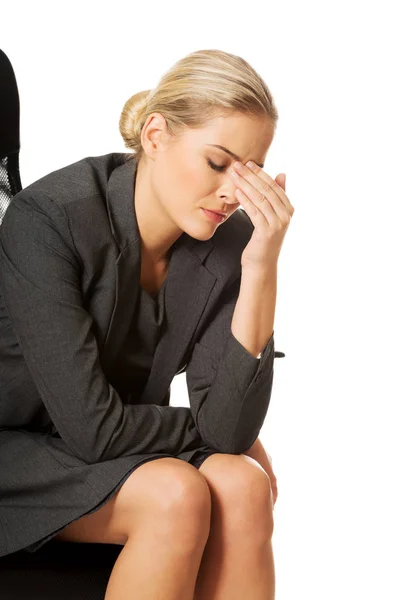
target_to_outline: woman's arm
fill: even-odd
[[[187,366],[186,376],[190,406],[198,429],[205,443],[219,452],[238,455],[248,448],[258,435],[264,422],[272,392],[275,353],[273,332],[262,351],[259,359],[249,352],[235,336],[232,331],[232,317],[240,292],[240,277],[221,293],[215,312],[210,314],[208,321],[197,340]]]
[[[240,292],[235,308],[232,320],[232,333],[247,350],[256,358],[269,341],[273,333],[277,291],[277,264],[271,263],[262,271],[250,270],[242,269]]]

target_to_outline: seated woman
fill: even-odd
[[[108,584],[106,600],[138,597],[189,598],[248,598],[274,598],[274,572],[271,540],[276,486],[270,462],[258,439],[269,405],[273,382],[274,352],[274,322],[278,256],[294,209],[286,196],[284,174],[272,179],[262,168],[275,131],[277,113],[271,94],[260,76],[242,58],[217,50],[201,50],[182,58],[164,75],[155,89],[134,95],[124,104],[119,128],[129,152],[84,158],[42,177],[15,195],[5,215],[0,231],[0,556],[24,549],[33,553],[50,539],[123,544]],[[175,374],[186,371],[190,408],[169,406],[170,386]]]

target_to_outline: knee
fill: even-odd
[[[251,539],[254,543],[258,538],[262,544],[272,536],[274,527],[273,512],[273,500],[270,480],[268,475],[253,458],[243,455],[216,454],[212,456],[203,463],[202,470],[211,492],[213,504],[213,513],[216,519],[224,520],[228,525],[231,531],[244,539]]]
[[[131,482],[132,499],[135,495],[135,509],[138,505],[138,498],[143,512],[149,516],[157,525],[159,531],[163,531],[170,540],[193,542],[196,547],[201,540],[206,541],[209,534],[211,514],[211,495],[207,482],[199,470],[183,460],[170,457],[145,463],[142,470],[138,469]],[[139,487],[141,491],[138,497]]]
[[[206,544],[210,532],[211,514],[211,495],[207,482],[195,467],[179,459],[171,459],[179,461],[164,471],[168,481],[163,480],[161,493],[156,502],[157,506],[158,521],[166,537],[171,545],[175,544],[179,547],[179,551],[198,553]]]
[[[200,472],[194,467],[187,463],[180,461],[183,465],[177,465],[177,468],[172,468],[169,474],[168,483],[163,489],[163,494],[159,499],[159,510],[168,514],[171,518],[175,517],[180,520],[190,520],[194,517],[198,520],[203,520],[208,521],[211,513],[211,494],[206,480]]]

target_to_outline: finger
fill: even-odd
[[[255,205],[240,189],[236,189],[235,194],[238,200],[243,207],[246,213],[249,217],[254,225],[259,227],[260,219],[268,220],[263,214],[261,210],[258,209]]]
[[[263,193],[258,191],[243,178],[238,174],[232,176],[238,188],[235,193],[239,200],[241,200],[244,194],[251,202],[262,214],[270,225],[278,225],[279,217],[273,206],[269,199]],[[276,204],[280,203],[280,201],[277,197]]]
[[[276,181],[265,173],[261,168],[256,165],[258,171],[257,173],[247,165],[252,161],[248,161],[248,163],[239,170],[239,174],[252,185],[262,194],[271,197],[271,201],[277,199],[279,202],[278,207],[280,204],[284,204],[284,198],[286,195],[283,189]],[[274,201],[274,207],[276,204]]]
[[[242,178],[253,186],[259,193],[261,197],[261,202],[263,196],[268,198],[278,215],[283,215],[280,208],[285,208],[282,194],[286,197],[284,190],[280,187],[278,183],[264,172],[261,168],[256,165],[258,171],[257,173],[247,166],[251,161],[248,162],[246,166],[239,162],[235,162],[234,165],[239,165],[237,171]],[[244,191],[247,193],[246,188]]]
[[[291,214],[291,209],[294,208],[291,204],[285,192],[281,186],[270,176],[262,169],[256,164],[249,160],[245,165],[251,172],[264,181],[270,185],[271,187],[279,197],[283,204],[289,210],[289,214]]]

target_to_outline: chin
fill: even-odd
[[[201,213],[201,211],[199,208],[199,212],[194,214],[197,215],[185,222],[177,223],[178,227],[188,235],[194,239],[201,241],[206,241],[212,238],[218,228],[225,223],[227,219],[220,223],[213,224],[211,221],[207,221]]]
[[[189,232],[189,235],[193,238],[198,240],[199,241],[207,241],[212,238],[215,232],[214,230],[211,234],[212,235],[208,234],[207,235],[199,233],[197,234],[192,233],[191,235]]]
[[[187,233],[191,237],[200,241],[206,241],[213,237],[213,236],[220,225],[212,225],[207,227],[207,223],[206,226],[188,228]]]

